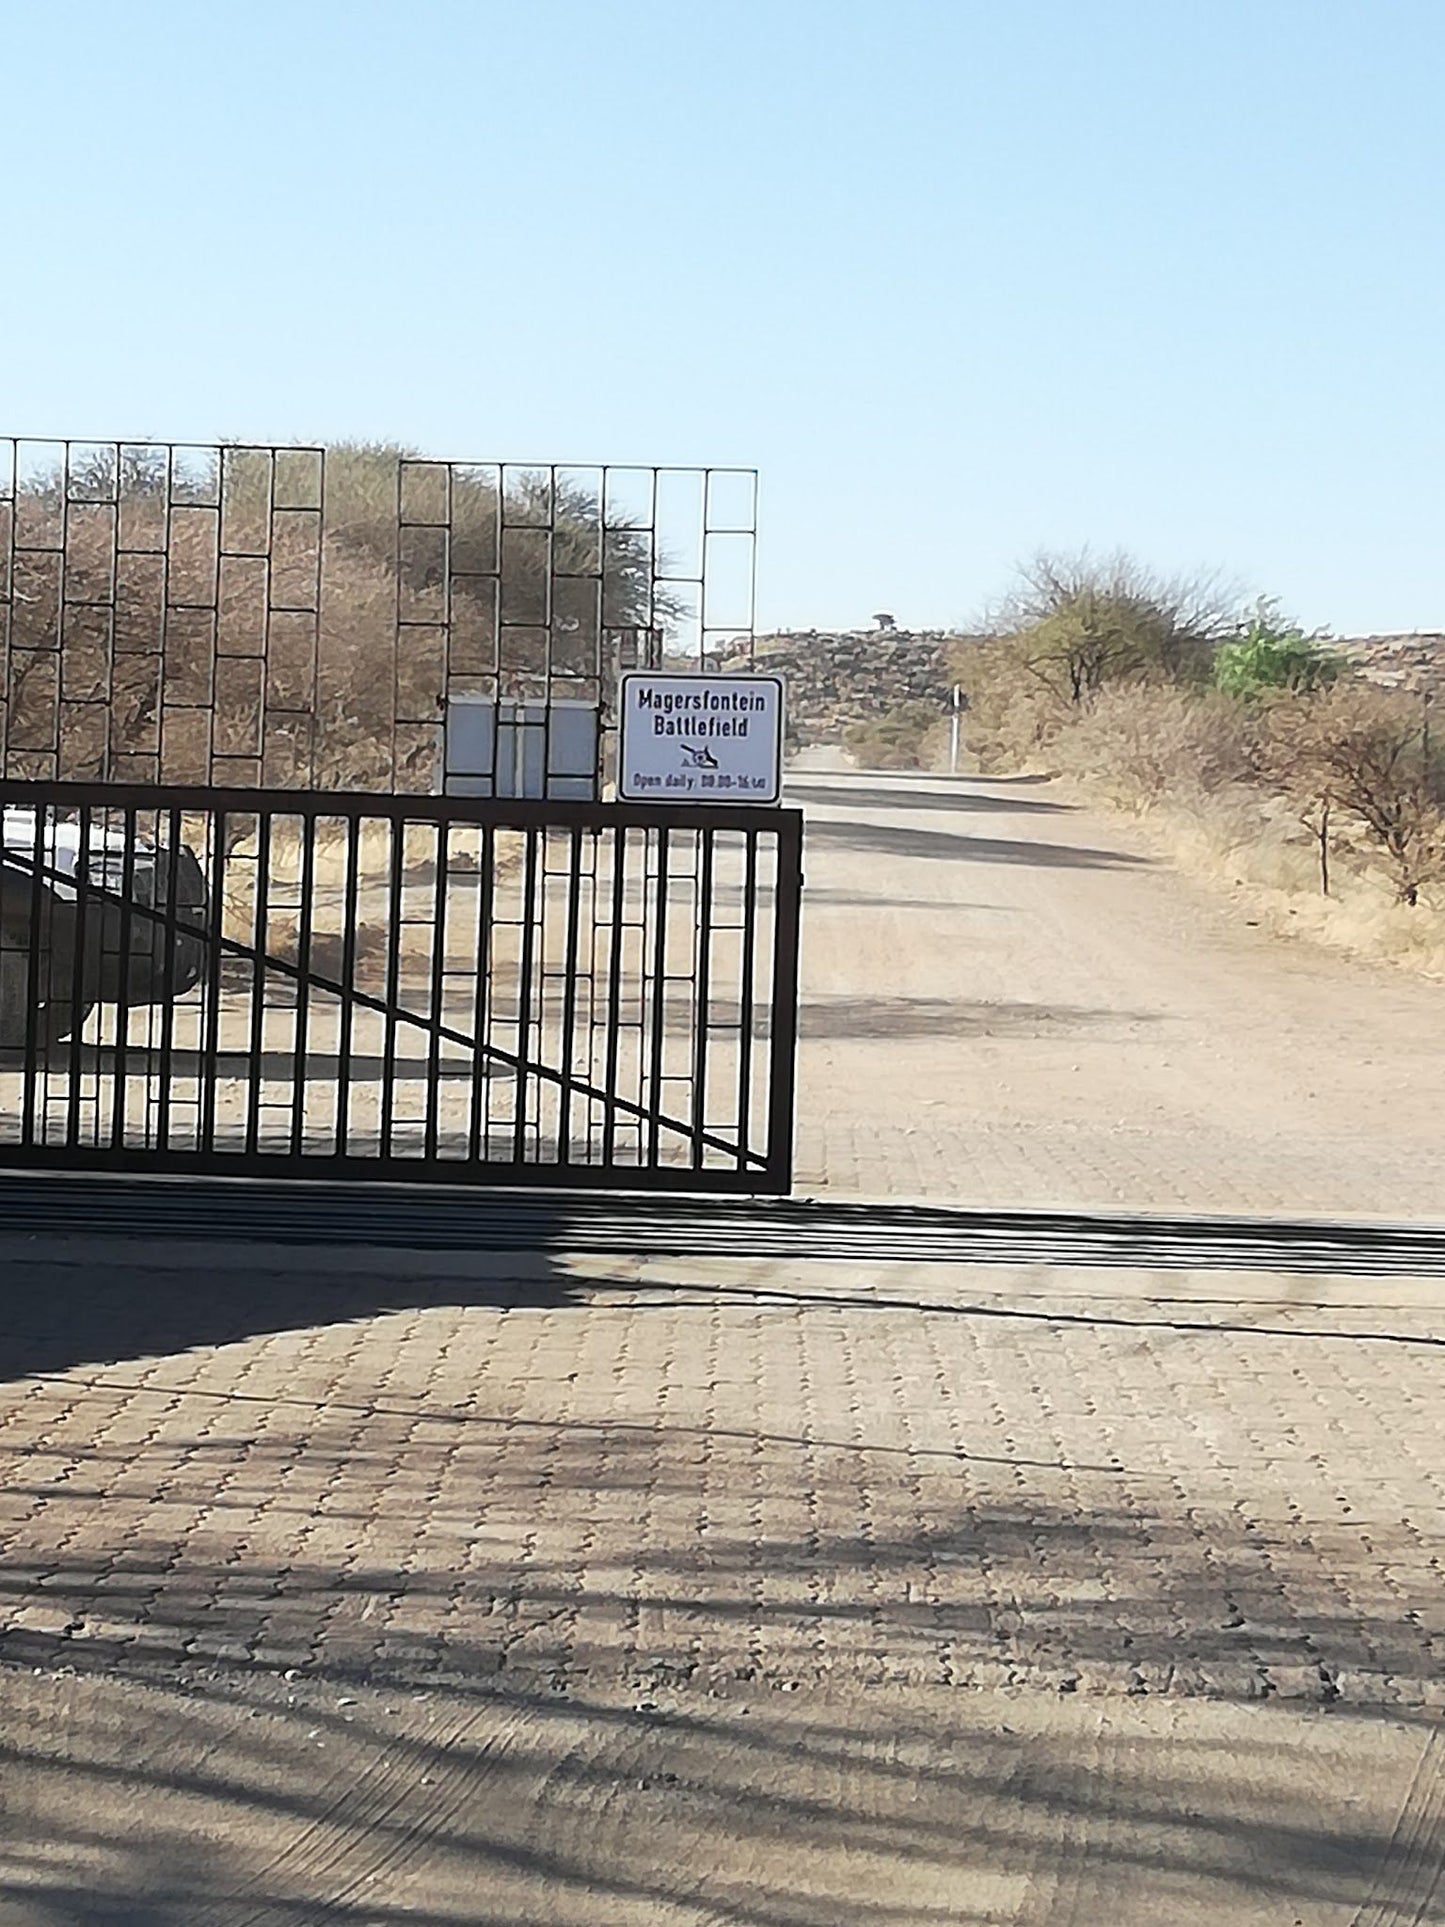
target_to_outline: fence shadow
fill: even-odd
[[[1113,1010],[1022,1002],[906,997],[841,997],[808,999],[800,1008],[800,1033],[804,1038],[825,1039],[1006,1037],[1036,1039],[1077,1034],[1086,1031],[1126,1032],[1129,1026],[1159,1021],[1158,1013]]]
[[[407,1254],[342,1249],[340,1264],[300,1252],[278,1264],[273,1253],[249,1263],[216,1262],[214,1249],[198,1242],[191,1263],[148,1264],[140,1253],[102,1265],[94,1257],[29,1262],[11,1252],[5,1266],[6,1296],[0,1319],[0,1381],[181,1353],[196,1347],[238,1343],[261,1335],[337,1326],[391,1312],[441,1306],[560,1309],[579,1301],[575,1290],[544,1255],[522,1254],[503,1260],[458,1256],[419,1262]]]
[[[1257,1521],[1141,1467],[998,1444],[998,1458],[916,1449],[895,1425],[766,1423],[727,1391],[715,1417],[617,1412],[607,1395],[567,1414],[585,1360],[581,1321],[512,1316],[581,1308],[596,1293],[540,1255],[491,1276],[481,1263],[354,1252],[227,1262],[198,1245],[194,1263],[10,1257],[0,1337],[6,1396],[5,1493],[19,1526],[0,1571],[0,1773],[8,1796],[0,1911],[55,1927],[360,1927],[365,1923],[693,1918],[782,1927],[888,1927],[899,1919],[1001,1923],[981,1894],[999,1866],[1028,1865],[1078,1898],[1080,1920],[1180,1918],[1194,1882],[1219,1920],[1276,1902],[1283,1918],[1321,1918],[1387,1898],[1404,1918],[1426,1918],[1439,1862],[1352,1801],[1374,1746],[1432,1746],[1409,1706],[1438,1677],[1423,1579],[1359,1591],[1301,1521]],[[147,1368],[193,1349],[306,1330],[333,1356],[345,1325],[448,1305],[486,1312],[465,1396],[438,1394],[425,1364],[457,1343],[379,1349],[380,1370],[317,1392],[281,1366],[254,1380],[257,1352],[189,1380]],[[656,1330],[588,1321],[592,1368],[607,1377],[626,1346],[667,1347],[684,1378],[728,1294],[691,1282],[650,1292]],[[1379,1505],[1365,1527],[1371,1570],[1419,1572],[1419,1534]],[[788,1325],[894,1301],[756,1291]],[[528,1334],[499,1369],[486,1367],[498,1331]],[[130,1360],[141,1368],[90,1380],[73,1368]],[[1333,1710],[1307,1719],[1287,1692]]]
[[[1067,815],[1076,807],[1060,801],[966,789],[946,792],[859,784],[837,785],[799,779],[788,783],[790,798],[803,803],[894,811],[1031,815]]]
[[[1111,869],[1147,867],[1151,860],[1121,851],[1027,839],[999,839],[911,826],[895,826],[860,820],[811,818],[806,829],[810,848],[827,847],[892,857],[917,857],[976,863],[994,863],[1052,868]]]

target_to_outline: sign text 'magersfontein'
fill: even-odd
[[[652,733],[657,736],[684,736],[698,739],[739,737],[748,735],[749,712],[762,712],[767,706],[766,698],[753,690],[677,691],[650,685],[639,686],[636,699],[639,709],[652,711]]]

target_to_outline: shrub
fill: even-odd
[[[970,756],[985,770],[1026,767],[1042,760],[1061,730],[1077,715],[1070,704],[1041,682],[1022,673],[1012,641],[1002,637],[984,637],[956,645],[951,655],[950,674],[967,699],[963,733]]]
[[[939,706],[921,699],[904,703],[851,726],[844,734],[844,749],[859,767],[892,770],[919,769],[932,766],[944,719]]]
[[[1338,679],[1345,666],[1339,656],[1327,647],[1323,635],[1307,635],[1298,625],[1281,617],[1277,603],[1262,598],[1240,636],[1221,646],[1214,657],[1214,684],[1222,692],[1241,701],[1255,701],[1268,692],[1280,690],[1307,692],[1324,687]]]
[[[1171,795],[1204,796],[1249,781],[1256,765],[1253,719],[1240,706],[1211,691],[1197,693],[1177,688],[1143,686],[1103,692],[1089,711],[1078,717],[1056,746],[1056,762],[1071,773],[1096,777],[1120,801],[1139,806]]]
[[[1331,815],[1343,816],[1383,860],[1399,903],[1416,906],[1423,888],[1445,881],[1445,765],[1430,744],[1423,705],[1418,701],[1374,686],[1358,678],[1347,678],[1314,693],[1282,698],[1270,707],[1262,749],[1262,772],[1317,828],[1326,867]]]
[[[499,471],[432,464],[397,446],[341,443],[326,450],[324,472],[317,451],[223,447],[192,456],[144,446],[71,451],[67,464],[20,482],[12,513],[20,533],[9,590],[11,663],[6,742],[9,773],[94,777],[428,789],[433,780],[443,690],[480,687],[533,694],[548,671],[580,694],[607,697],[611,663],[605,630],[664,627],[683,612],[650,529],[603,523],[603,505],[578,477]]]
[[[1123,682],[1153,681],[1199,687],[1208,682],[1215,650],[1235,626],[1232,610],[1212,579],[1163,578],[1123,554],[1097,560],[1086,552],[1075,556],[1040,555],[1020,571],[1018,582],[994,618],[994,635],[1004,642],[1020,674],[1040,684],[1053,699],[1076,710],[1087,706],[1107,687]]]

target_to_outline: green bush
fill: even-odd
[[[1246,627],[1236,639],[1221,645],[1214,658],[1214,685],[1224,694],[1243,701],[1254,701],[1269,692],[1284,690],[1307,694],[1337,681],[1345,665],[1320,635],[1308,635],[1297,625],[1282,618],[1276,603],[1262,599]]]

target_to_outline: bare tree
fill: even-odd
[[[1320,846],[1322,887],[1327,890],[1332,815],[1352,821],[1383,859],[1400,903],[1417,905],[1422,889],[1445,880],[1445,775],[1431,748],[1421,705],[1353,677],[1310,696],[1282,700],[1270,710],[1261,758],[1262,773],[1292,800]]]
[[[1109,684],[1120,681],[1153,681],[1198,686],[1207,680],[1215,648],[1238,628],[1234,600],[1215,578],[1162,577],[1122,553],[1097,559],[1086,551],[1075,555],[1040,554],[1020,570],[1018,582],[993,617],[993,633],[1008,642],[1021,669],[1070,707],[1085,707]]]

